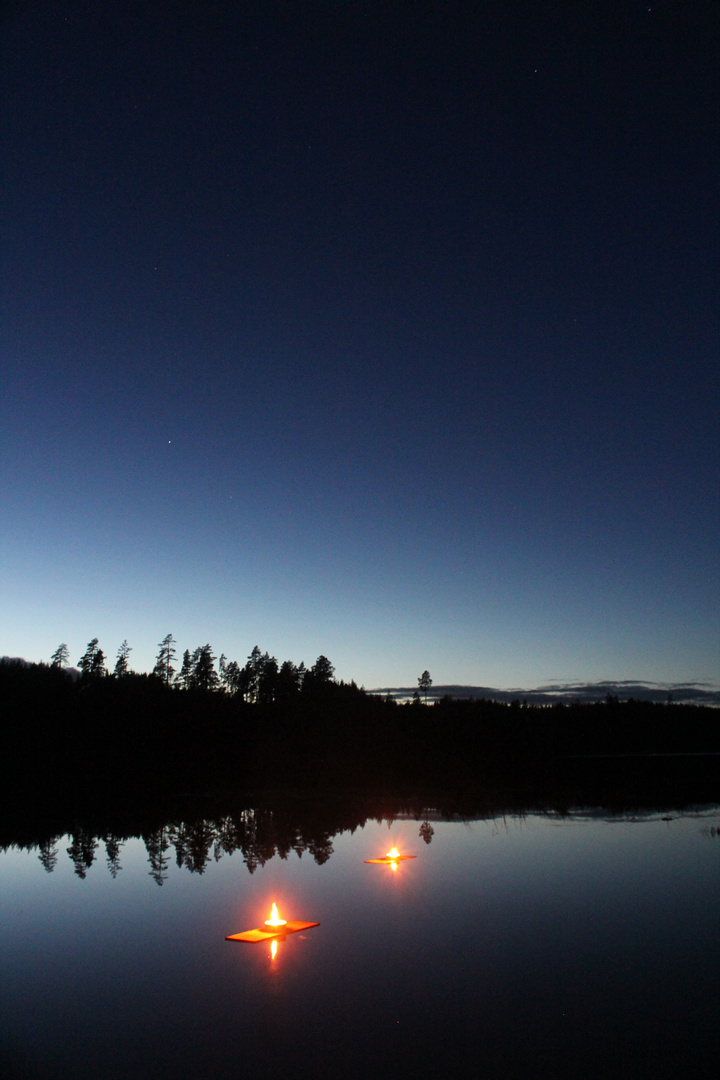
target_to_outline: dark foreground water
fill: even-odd
[[[241,851],[208,862],[201,875],[170,861],[153,872],[142,840],[125,841],[108,868],[102,844],[83,880],[67,853],[71,838],[56,841],[57,861],[49,874],[33,849],[0,853],[1,1074],[28,1077],[396,1078],[699,1078],[720,1074],[720,810],[627,819],[537,816],[464,822],[431,821],[431,843],[425,843],[417,820],[374,823],[333,837],[331,849],[272,858],[250,874]],[[269,945],[227,942],[224,936],[262,924],[274,900],[285,918],[320,922],[318,927],[280,942],[274,960]],[[418,856],[396,869],[363,863],[393,846]]]

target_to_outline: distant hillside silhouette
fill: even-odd
[[[665,703],[669,700],[679,704],[694,704],[720,707],[720,686],[709,683],[659,683],[640,680],[607,681],[594,683],[576,682],[550,684],[533,689],[518,688],[503,690],[491,687],[453,684],[433,685],[427,692],[428,702],[441,700],[447,697],[460,700],[471,699],[510,703],[518,701],[534,705],[552,705],[558,703],[591,703],[604,701],[609,695],[621,701],[635,701]],[[373,689],[367,692],[376,695],[390,696],[398,702],[409,701],[417,691],[416,687],[385,687]]]

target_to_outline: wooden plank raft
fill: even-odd
[[[225,940],[255,943],[283,937],[287,935],[318,926],[320,923],[288,920],[284,925],[273,929],[264,929],[258,928],[232,935],[226,936]]]
[[[365,863],[384,864],[390,864],[418,857],[414,855],[399,855],[394,857],[386,857],[364,860]]]

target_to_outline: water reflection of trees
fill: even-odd
[[[318,864],[326,862],[333,852],[332,839],[328,829],[306,835],[296,820],[282,816],[270,810],[247,808],[236,814],[223,816],[216,820],[203,818],[189,825],[184,823],[169,829],[168,834],[175,851],[176,863],[179,868],[184,867],[193,873],[203,874],[211,857],[216,862],[224,855],[242,854],[242,859],[250,874],[276,856],[286,860],[292,850],[300,857],[307,850]]]
[[[66,850],[72,861],[75,873],[82,879],[86,877],[88,871],[94,862],[96,849],[99,845],[99,841],[83,827],[79,827],[71,838],[71,845]]]
[[[149,872],[158,885],[162,886],[168,875],[167,870],[170,860],[167,854],[170,844],[168,827],[164,825],[159,828],[143,834],[142,838],[145,844],[151,869]]]
[[[110,873],[113,878],[117,877],[118,872],[122,869],[120,863],[120,851],[123,842],[121,838],[116,836],[112,833],[107,833],[102,838],[105,844],[106,852],[106,864]]]
[[[260,796],[254,805],[247,805],[242,796],[185,796],[167,800],[149,791],[138,791],[136,806],[129,807],[126,799],[87,805],[86,811],[46,808],[33,819],[30,805],[14,806],[12,816],[0,830],[0,848],[10,846],[35,850],[42,867],[51,874],[62,859],[63,846],[78,878],[85,879],[98,858],[98,849],[104,844],[106,868],[114,879],[120,872],[123,845],[131,838],[141,838],[146,848],[149,874],[160,887],[168,879],[171,863],[193,874],[204,874],[210,864],[226,856],[238,855],[251,875],[274,858],[308,855],[320,866],[332,857],[334,836],[363,827],[368,821],[413,821],[418,839],[429,845],[434,836],[433,821],[444,820],[493,819],[538,813],[577,816],[583,807],[611,815],[656,812],[720,803],[720,790],[715,757],[697,759],[653,757],[640,762],[624,758],[615,763],[596,757],[581,764],[570,760],[562,783],[539,772],[532,784],[527,769],[512,786],[490,772],[472,789],[453,796],[429,789],[414,797],[360,796],[349,792],[342,797],[331,791],[310,794]]]
[[[367,813],[333,818],[316,809],[309,813],[290,810],[276,811],[269,808],[244,808],[216,816],[203,815],[185,820],[170,821],[155,828],[140,831],[139,837],[144,843],[150,868],[149,874],[160,887],[168,879],[170,863],[173,859],[177,867],[195,874],[204,874],[209,864],[239,853],[250,875],[276,857],[285,860],[293,853],[300,857],[307,851],[318,866],[326,863],[333,854],[333,837],[339,832],[362,827],[371,817]],[[88,827],[77,825],[69,835],[70,843],[66,850],[77,876],[84,880],[95,861],[101,842],[105,845],[107,869],[114,879],[121,869],[120,855],[123,844],[132,836],[106,830],[96,834]],[[35,845],[26,845],[37,850],[39,860],[46,871],[51,874],[58,864],[61,834],[52,836]],[[383,819],[382,814],[373,820]]]
[[[420,826],[419,831],[419,835],[428,846],[431,842],[435,831],[427,819]]]
[[[58,851],[54,839],[45,841],[39,845],[39,860],[44,868],[48,873],[52,872],[55,868],[58,858]]]

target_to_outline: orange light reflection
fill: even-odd
[[[270,947],[271,959],[274,961],[276,957],[278,948],[278,944],[277,939],[273,939]]]

